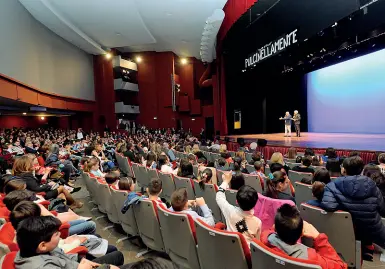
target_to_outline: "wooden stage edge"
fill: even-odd
[[[385,151],[385,134],[363,134],[341,133],[301,133],[301,137],[296,137],[294,132],[291,137],[284,137],[284,133],[277,133],[273,134],[259,134],[237,135],[221,136],[221,140],[225,140],[225,136],[229,138],[231,142],[236,142],[239,137],[244,138],[246,144],[257,141],[257,139],[267,139],[267,146],[280,146],[284,147],[307,148],[305,147],[320,149],[331,147],[341,150],[373,151]]]

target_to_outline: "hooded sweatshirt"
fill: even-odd
[[[78,265],[79,265],[78,260],[78,254],[65,254],[61,249],[57,248],[51,252],[30,257],[24,258],[20,256],[20,251],[18,252],[14,261],[16,269],[30,269],[34,268],[38,269],[42,268],[47,269],[77,269]]]

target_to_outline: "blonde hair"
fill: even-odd
[[[246,155],[244,151],[240,151],[236,152],[235,156],[238,157],[239,157],[243,160],[242,161],[246,160]]]
[[[195,153],[200,151],[199,146],[198,144],[194,144],[192,148],[192,151],[195,155]]]
[[[270,159],[271,163],[278,163],[284,165],[283,156],[280,152],[277,152],[273,153]]]
[[[190,153],[192,153],[192,147],[189,145],[187,145],[185,149],[185,152],[189,154]]]
[[[227,152],[227,148],[226,144],[221,144],[220,147],[219,151],[220,153],[224,153]]]
[[[84,167],[84,172],[90,172],[93,166],[98,165],[100,162],[98,158],[94,157],[90,158]]]

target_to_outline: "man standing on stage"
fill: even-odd
[[[286,112],[285,116],[283,119],[281,116],[280,120],[285,120],[285,137],[289,136],[290,138],[291,136],[291,131],[292,117],[289,112]]]
[[[300,137],[300,123],[301,117],[297,110],[294,111],[293,119],[295,127],[295,129],[297,137]]]

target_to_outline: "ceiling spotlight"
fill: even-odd
[[[376,45],[377,44],[373,44],[372,47],[375,47]]]
[[[25,115],[28,113],[24,112],[21,114]]]
[[[106,59],[108,59],[108,60],[112,58],[112,54],[109,52],[105,54]]]
[[[183,58],[182,57],[181,62],[183,65],[187,64],[187,59],[186,58]]]
[[[137,55],[136,60],[139,64],[142,60],[143,59],[139,56],[138,57]]]
[[[192,118],[192,121],[195,121],[195,118]]]
[[[338,24],[336,21],[332,26],[332,27],[336,27]]]
[[[305,40],[304,38],[304,42],[305,42],[309,39],[307,37]]]
[[[152,118],[155,120],[157,120],[157,117]]]
[[[40,119],[43,120],[46,118],[43,116],[41,116]]]

